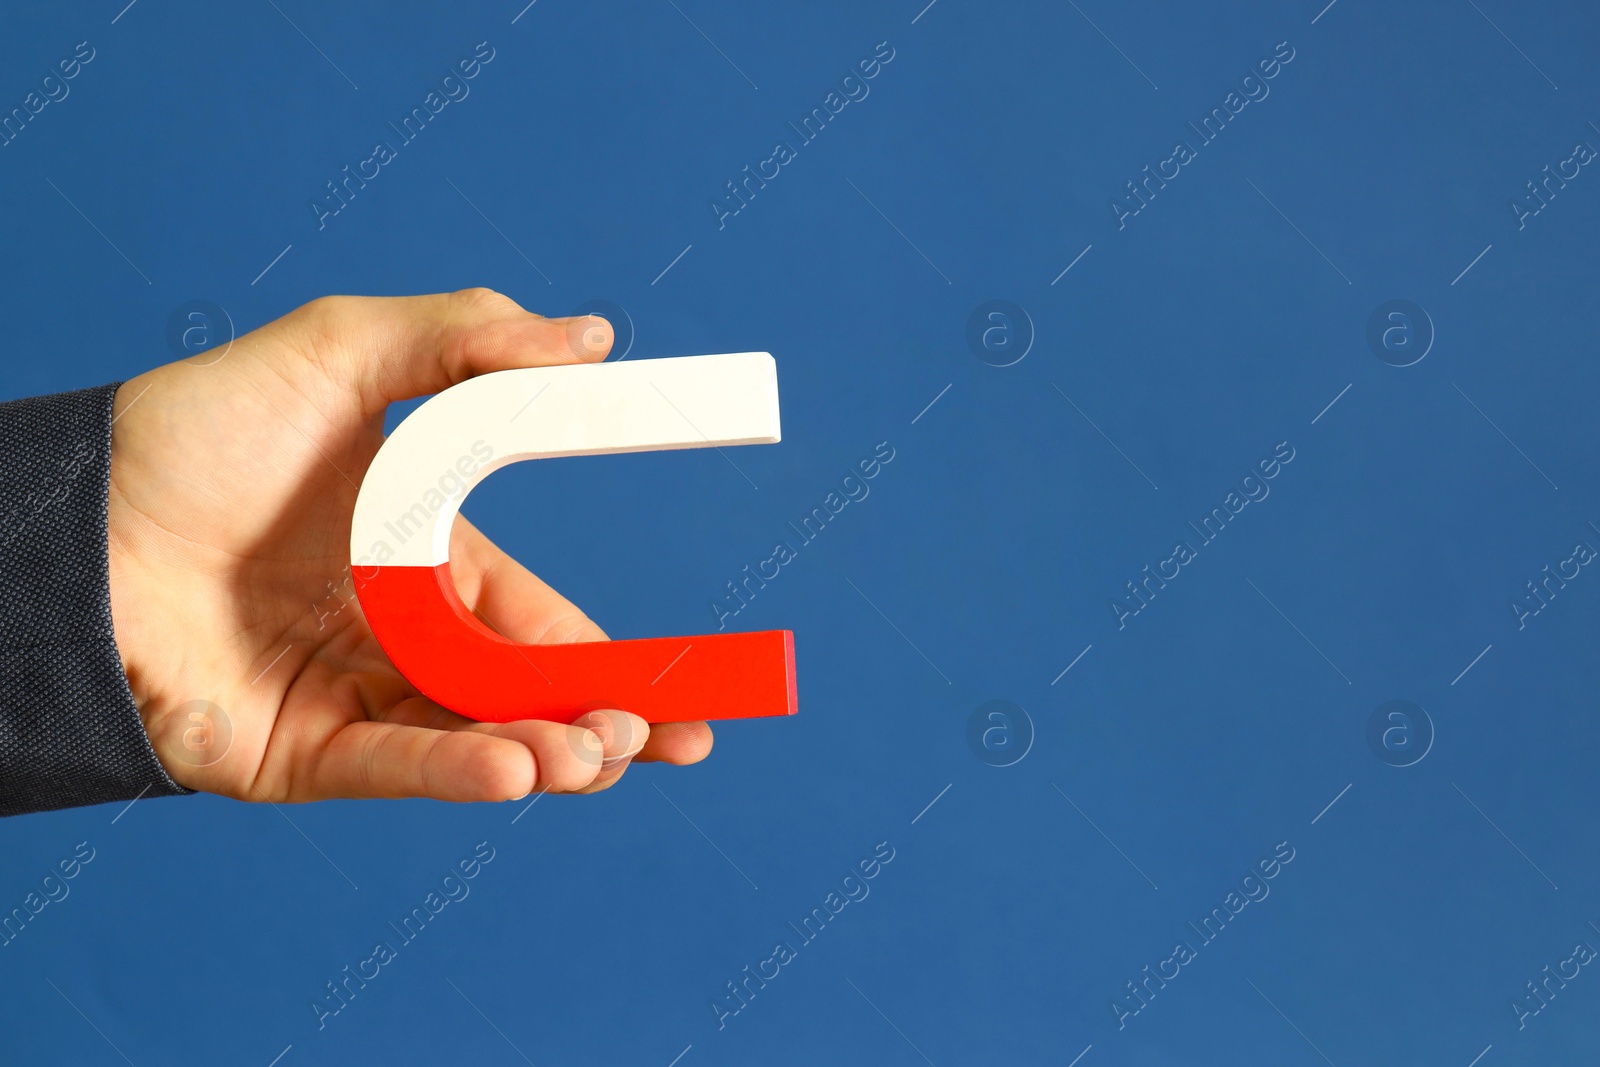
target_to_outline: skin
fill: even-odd
[[[363,474],[382,442],[387,404],[437,392],[476,374],[511,368],[602,361],[612,345],[612,329],[602,318],[543,319],[488,289],[452,293],[402,298],[330,297],[316,300],[222,348],[142,374],[120,387],[115,398],[108,513],[112,613],[119,651],[148,735],[163,766],[182,785],[243,800],[297,802],[340,797],[425,797],[453,801],[516,799],[535,791],[594,792],[616,783],[632,760],[692,764],[710,753],[712,733],[705,723],[649,724],[626,712],[592,712],[572,726],[533,720],[499,724],[473,722],[417,694],[379,648],[350,589],[349,548],[352,509]],[[458,593],[480,619],[511,640],[535,644],[604,640],[607,635],[581,611],[458,516],[452,529],[450,559]],[[222,709],[194,718],[198,699]]]

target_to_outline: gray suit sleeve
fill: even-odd
[[[174,783],[157,760],[133,700],[114,635],[110,603],[107,542],[107,513],[113,397],[119,382],[91,389],[0,403],[0,816],[192,791]]]

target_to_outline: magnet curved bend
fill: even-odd
[[[520,644],[501,637],[473,615],[454,589],[448,557],[451,524],[470,488],[504,465],[532,459],[779,442],[780,424],[775,362],[768,353],[756,352],[506,370],[477,376],[433,396],[403,421],[381,446],[361,484],[353,516],[351,554],[357,595],[377,641],[404,676],[425,696],[465,716],[486,722],[536,718],[566,722],[597,708],[627,710],[653,723],[792,714],[797,710],[792,632],[776,631],[549,645]]]

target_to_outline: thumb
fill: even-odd
[[[507,369],[602,361],[610,350],[614,336],[610,324],[601,317],[546,318],[525,310],[512,299],[485,287],[410,297],[326,297],[307,304],[293,316],[309,333],[320,363],[359,394],[364,414],[378,414],[391,402],[436,393],[478,374]]]

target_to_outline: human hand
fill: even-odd
[[[650,725],[626,712],[592,712],[572,726],[542,721],[476,723],[418,695],[377,645],[349,585],[351,514],[363,474],[383,441],[384,412],[390,402],[435,393],[474,375],[509,368],[604,360],[613,332],[601,318],[544,319],[487,289],[404,298],[327,297],[312,302],[216,351],[158,368],[124,383],[115,397],[108,514],[112,614],[118,646],[146,730],[163,765],[179,784],[244,800],[301,801],[339,797],[428,797],[454,801],[514,799],[538,791],[594,792],[615,783],[632,760],[693,764],[710,753],[712,734],[705,722]],[[479,619],[510,640],[531,644],[603,640],[607,637],[585,614],[457,516],[449,556],[457,591]],[[221,758],[184,743],[195,699],[223,708],[233,735]]]

